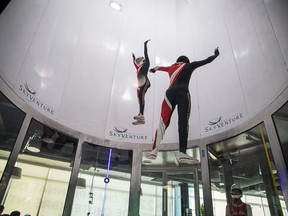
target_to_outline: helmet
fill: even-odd
[[[233,184],[230,189],[231,197],[234,198],[241,198],[243,194],[242,195],[242,191],[241,187],[237,186],[239,185]]]
[[[138,57],[136,60],[136,64],[140,65],[142,61],[143,63],[145,59],[143,58],[145,57]]]
[[[181,56],[177,58],[179,59],[176,60],[176,62],[180,62],[189,63],[189,58],[185,56]]]

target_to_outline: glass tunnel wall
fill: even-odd
[[[85,215],[128,215],[130,181],[132,162],[132,151],[118,149],[105,147],[88,143],[84,143],[83,146],[82,156],[78,178],[78,186],[75,193],[72,211],[72,216]],[[79,180],[84,183],[81,187]]]
[[[273,113],[273,118],[277,132],[279,140],[281,145],[282,151],[284,154],[284,158],[286,165],[287,168],[288,164],[288,132],[287,134],[288,128],[288,103],[286,103],[283,107],[278,110],[274,115]]]
[[[21,149],[18,155],[13,172],[5,188],[6,192],[2,200],[7,213],[14,210],[15,206],[22,212],[38,215],[61,215],[66,199],[66,195],[78,141],[77,139],[66,135],[60,131],[46,126],[32,118],[21,144]],[[230,187],[233,183],[238,184],[243,189],[243,196],[242,200],[251,206],[254,215],[287,215],[287,208],[285,204],[275,164],[265,126],[262,122],[253,128],[236,136],[223,141],[207,145],[207,150],[209,154],[209,166],[214,215],[223,215],[227,203],[231,202]],[[80,169],[71,212],[75,216],[84,214],[97,215],[105,211],[107,215],[127,215],[129,203],[129,192],[133,155],[131,151],[112,148],[85,142],[82,145]],[[151,164],[145,162],[145,157],[142,158],[142,171],[140,197],[140,215],[169,215],[190,214],[201,215],[205,207],[203,196],[202,172],[200,164],[195,166],[179,166],[175,157],[176,151],[161,151],[158,158]],[[16,115],[16,122],[20,122],[14,134],[14,142],[25,114],[3,96],[1,106],[6,107],[13,107],[12,112],[16,109],[20,115]],[[5,130],[10,127],[2,127],[1,162],[5,164],[8,157],[6,135],[12,135]],[[282,128],[277,118],[283,121],[283,113],[287,113],[284,106],[272,116],[280,138]],[[199,147],[188,149],[187,153],[201,161]],[[286,143],[282,132],[281,147],[285,149]],[[11,124],[11,118],[3,122],[6,126]],[[5,178],[1,178],[1,188],[3,189]],[[1,116],[6,116],[1,107]],[[283,150],[285,159],[287,152]]]
[[[1,159],[0,166],[0,177],[1,179],[8,159],[15,143],[22,124],[25,116],[25,113],[19,109],[10,101],[5,97],[1,91],[0,94],[0,135],[0,145],[1,149],[0,154]]]
[[[49,127],[33,119],[31,119],[23,140],[21,142],[20,150],[17,155],[16,162],[12,173],[7,173],[8,178],[1,177],[1,191],[6,191],[1,202],[5,207],[4,213],[9,213],[15,210],[19,210],[22,214],[41,215],[62,215],[65,203],[72,168],[78,144],[78,140],[65,134],[58,130]],[[81,144],[83,149],[82,157],[71,214],[76,216],[91,213],[91,215],[128,215],[129,193],[131,169],[132,165],[132,151],[122,150],[100,146],[88,143]],[[11,151],[15,142],[22,124],[25,114],[8,100],[1,92],[0,114],[1,114],[1,136],[0,152],[1,174],[3,173]]]
[[[202,178],[200,164],[194,165],[184,164],[180,164],[177,158],[178,151],[163,151],[159,152],[155,161],[148,162],[143,153],[141,180],[140,215],[185,215],[189,213],[194,214],[198,211],[200,211],[200,203],[203,203]],[[188,155],[200,160],[199,147],[186,150]]]
[[[6,188],[5,187],[6,192],[3,198],[2,202],[5,207],[5,214],[16,210],[20,210],[22,214],[41,215],[61,215],[62,213],[65,201],[71,173],[71,165],[74,160],[75,154],[77,147],[77,139],[68,136],[60,132],[50,128],[37,121],[32,119],[29,126],[16,161],[12,176]]]
[[[231,192],[230,188],[234,184],[238,185],[242,190],[243,194],[242,201],[250,205],[252,210],[251,211],[253,215],[288,215],[281,185],[277,170],[275,164],[265,126],[262,122],[253,128],[229,139],[212,144],[207,145],[207,149],[209,156],[209,164],[211,188],[211,193],[213,204],[213,215],[218,216],[225,215],[227,206],[232,202]],[[143,155],[142,166],[140,209],[140,215],[191,215],[204,215],[203,188],[201,167],[188,165],[186,166],[179,166],[175,157],[176,151],[162,151],[156,161],[148,163]],[[189,149],[190,155],[200,159],[199,154],[199,148]]]
[[[208,145],[210,174],[213,202],[214,215],[222,215],[226,210],[226,204],[232,205],[231,187],[234,183],[241,188],[243,193],[242,201],[250,205],[251,206],[253,215],[287,215],[287,210],[282,192],[281,186],[271,151],[271,147],[268,139],[264,124],[263,123],[235,137],[216,143]]]

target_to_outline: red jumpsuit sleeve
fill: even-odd
[[[171,70],[171,66],[158,66],[154,67],[155,70],[158,71],[156,70],[168,72]]]
[[[136,63],[136,59],[133,59],[133,63],[136,69],[137,71],[139,67]]]

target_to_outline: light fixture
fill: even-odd
[[[110,7],[118,11],[121,11],[122,9],[122,5],[119,3],[115,1],[110,0],[112,1],[109,2]]]
[[[34,133],[32,136],[32,139],[31,137],[29,138],[27,143],[26,146],[28,147],[26,147],[28,151],[37,153],[40,152],[41,145],[40,144],[40,139],[37,139],[37,138]]]
[[[30,136],[22,152],[23,152],[27,149],[28,151],[37,153],[40,152],[41,145],[40,140],[41,142],[41,137],[39,137],[39,136],[36,132],[31,136]]]
[[[13,172],[11,178],[16,179],[21,179],[22,169],[19,167],[14,167]]]
[[[31,152],[38,153],[40,152],[40,147],[41,149],[40,144],[39,142],[35,142],[33,145],[29,145],[27,148],[27,150]]]
[[[84,178],[78,178],[77,181],[76,187],[80,189],[85,189],[86,187],[86,179]]]

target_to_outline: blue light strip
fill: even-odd
[[[101,216],[104,216],[104,210],[106,198],[107,184],[109,183],[105,183],[104,191],[104,195],[102,205]],[[110,148],[108,163],[107,167],[106,178],[107,178],[109,177],[110,165],[112,153],[112,148]]]

